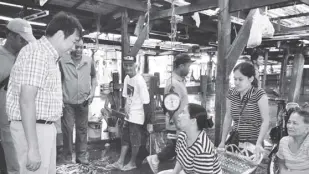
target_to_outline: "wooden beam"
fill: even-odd
[[[87,1],[89,0],[81,0],[75,4],[72,8],[72,9],[76,9],[81,5]]]
[[[197,27],[195,22],[191,17],[185,16],[184,15],[183,20],[180,24],[182,24],[196,29],[204,32],[210,32],[217,33],[218,31],[216,22],[212,21],[201,21],[200,25],[201,26]]]
[[[301,13],[299,14],[291,15],[278,17],[276,18],[272,18],[269,20],[274,21],[281,19],[281,20],[286,19],[294,18],[298,17],[309,16],[309,13]]]
[[[136,56],[138,52],[141,48],[144,42],[147,38],[148,34],[148,30],[146,26],[145,26],[142,31],[139,35],[138,38],[135,43],[129,54],[129,55],[134,56]],[[151,22],[149,25],[149,31],[150,31],[153,25]]]
[[[272,5],[288,3],[289,2],[291,2],[291,0],[234,0],[230,1],[230,12],[241,11],[241,10],[252,9],[268,6]]]
[[[292,28],[288,28],[282,29],[282,30],[275,33],[275,35],[283,35],[294,34],[307,33],[309,30],[309,25],[306,25],[304,26]]]
[[[44,10],[55,11],[57,12],[61,11],[65,11],[70,12],[77,16],[81,16],[82,15],[88,17],[93,17],[93,12],[86,11],[82,10],[74,9],[58,5],[51,4],[51,3],[43,5],[45,6],[40,6],[36,4],[31,1],[22,0],[24,1],[16,0],[1,0],[1,2],[5,2],[20,5],[35,8]]]
[[[128,54],[130,50],[130,37],[128,33],[128,25],[129,21],[127,9],[124,9],[122,13],[122,17],[121,34],[121,39],[122,43],[121,45],[122,57],[122,61],[125,56],[128,56]],[[125,74],[122,62],[121,63],[121,72],[122,76],[121,77],[123,83],[125,76]]]
[[[132,0],[96,0],[99,2],[107,4],[121,7],[134,10],[139,11],[143,11],[144,13],[147,9],[147,5],[146,4],[141,2],[142,1]]]
[[[303,72],[305,60],[303,54],[299,52],[295,57],[293,63],[293,68],[292,77],[291,86],[288,97],[288,101],[290,102],[294,102],[298,103],[299,101],[300,92],[302,79]]]
[[[231,19],[229,11],[229,0],[219,0],[218,3],[220,9],[222,9],[221,13],[219,13],[218,30],[218,48],[217,65],[216,70],[217,68],[215,87],[216,85],[215,96],[216,94],[215,101],[215,112],[216,110],[215,117],[215,146],[216,146],[220,143],[221,139],[221,134],[222,126],[225,114],[226,95],[228,88],[228,77],[226,74],[226,61],[225,57],[228,49],[230,47],[231,41]]]
[[[262,86],[261,87],[265,89],[266,85],[267,75],[267,70],[268,60],[269,54],[269,50],[265,50],[264,63],[264,68],[263,75]]]
[[[309,5],[309,0],[300,0],[300,2],[305,4],[308,5]]]
[[[282,60],[281,65],[280,79],[279,84],[279,92],[282,98],[284,95],[284,94],[286,86],[285,87],[286,74],[288,59],[290,55],[290,51],[289,48],[285,50],[284,57]]]
[[[227,61],[227,75],[229,75],[233,69],[239,57],[242,53],[247,44],[249,38],[250,32],[250,28],[251,30],[253,20],[253,16],[256,10],[254,9],[255,10],[250,10],[250,12],[247,17],[237,36],[233,42],[233,43],[229,48],[228,52],[225,57],[225,58]]]
[[[183,15],[183,14],[195,12],[209,9],[218,7],[218,1],[216,0],[196,0],[195,3],[191,3],[193,4],[177,7],[175,9],[175,14],[178,15]],[[154,12],[150,14],[150,18],[151,20],[163,18],[172,16],[172,10],[170,9],[166,9],[168,10],[163,10]]]

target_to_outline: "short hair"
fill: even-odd
[[[50,37],[57,33],[61,29],[64,33],[65,38],[69,37],[71,35],[76,31],[79,36],[81,37],[82,35],[82,31],[83,29],[81,24],[77,18],[73,15],[65,12],[58,12],[53,18],[48,25],[46,29],[46,36],[48,36]]]
[[[192,62],[191,57],[187,54],[181,53],[177,55],[176,55],[173,62],[174,67],[177,68],[181,65],[184,64]]]
[[[206,109],[202,106],[197,104],[191,103],[188,104],[188,109],[190,117],[190,119],[194,119],[198,120],[196,121],[198,129],[198,130],[202,130],[209,127],[208,123],[207,122],[207,113]]]
[[[309,112],[304,110],[296,109],[298,110],[296,110],[292,113],[295,113],[302,117],[303,117],[303,119],[304,123],[309,124]]]

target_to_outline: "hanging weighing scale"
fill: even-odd
[[[181,102],[180,96],[176,93],[174,91],[174,87],[172,86],[169,92],[170,93],[165,94],[164,96],[163,103],[165,108],[169,113],[171,118],[169,119],[171,119],[174,113],[179,109]]]
[[[168,112],[170,116],[170,120],[171,120],[174,114],[179,108],[181,103],[181,99],[179,95],[174,91],[173,80],[173,74],[171,70],[171,87],[170,92],[164,95],[163,104],[165,108]],[[172,3],[172,9],[171,28],[171,36],[170,34],[171,41],[171,45],[172,51],[174,48],[174,44],[177,34],[177,26],[178,20],[176,15],[175,14],[175,5],[173,0]],[[173,63],[173,58],[172,60],[172,65]]]

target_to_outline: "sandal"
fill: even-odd
[[[106,165],[105,169],[107,170],[120,169],[120,170],[124,167],[117,162],[114,163]]]
[[[138,167],[135,166],[128,165],[124,166],[121,170],[124,171],[129,171],[134,169]]]

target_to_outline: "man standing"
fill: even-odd
[[[53,123],[62,116],[62,99],[61,76],[58,64],[59,56],[72,48],[75,43],[80,40],[82,30],[82,26],[76,18],[64,12],[59,12],[50,22],[47,27],[45,36],[38,40],[25,46],[20,52],[12,69],[9,82],[7,94],[6,110],[10,121],[10,128],[13,140],[14,146],[16,150],[21,174],[56,174],[56,129]]]
[[[125,99],[125,111],[127,115],[124,122],[121,140],[122,145],[121,152],[120,156],[117,162],[114,163],[107,166],[108,169],[119,169],[124,171],[128,171],[136,168],[136,160],[140,147],[143,146],[146,141],[146,125],[148,122],[150,114],[149,115],[150,107],[149,103],[150,101],[149,94],[146,83],[143,77],[139,74],[137,74],[136,67],[136,57],[126,56],[123,61],[123,66],[125,71],[127,75],[124,80],[123,92],[122,94]],[[131,156],[130,160],[128,164],[124,166],[124,161],[130,145],[131,145]]]
[[[10,130],[10,126],[6,112],[5,106],[6,104],[6,94],[9,77],[11,70],[13,66],[18,53],[28,42],[32,42],[36,40],[32,33],[32,28],[30,24],[25,20],[17,18],[10,21],[6,27],[6,33],[7,39],[4,46],[0,46],[0,58],[1,62],[0,67],[0,127],[1,141],[4,151],[5,155],[5,159],[7,166],[7,170],[8,174],[19,174],[19,167],[15,150]]]
[[[189,73],[190,67],[193,62],[188,54],[180,54],[175,57],[175,58],[173,62],[174,70],[173,70],[171,78],[168,79],[167,82],[164,92],[164,94],[166,94],[170,93],[170,91],[173,86],[173,92],[177,93],[179,95],[181,103],[179,109],[172,115],[174,116],[168,116],[173,118],[174,119],[170,120],[175,122],[176,118],[187,104],[189,103],[188,98],[188,93],[185,84],[185,78]],[[147,157],[147,160],[151,169],[154,173],[158,173],[158,167],[159,163],[171,159],[176,156],[175,148],[176,146],[176,140],[172,139],[174,140],[169,140],[168,144],[167,145],[160,153],[153,155]],[[174,126],[175,127],[167,128],[167,130],[171,132],[176,133],[177,129],[179,129]],[[175,124],[171,122],[170,124],[175,125]]]
[[[88,164],[87,145],[88,112],[89,105],[92,101],[94,96],[95,90],[97,83],[96,76],[96,72],[94,62],[91,57],[83,55],[83,41],[81,40],[75,45],[75,49],[71,51],[71,55],[68,54],[64,55],[60,62],[60,66],[62,74],[63,93],[64,109],[64,114],[61,120],[61,126],[63,134],[63,159],[64,163],[68,163],[72,162],[73,140],[73,128],[75,123],[76,129],[76,143],[75,147],[76,153],[76,163]]]

